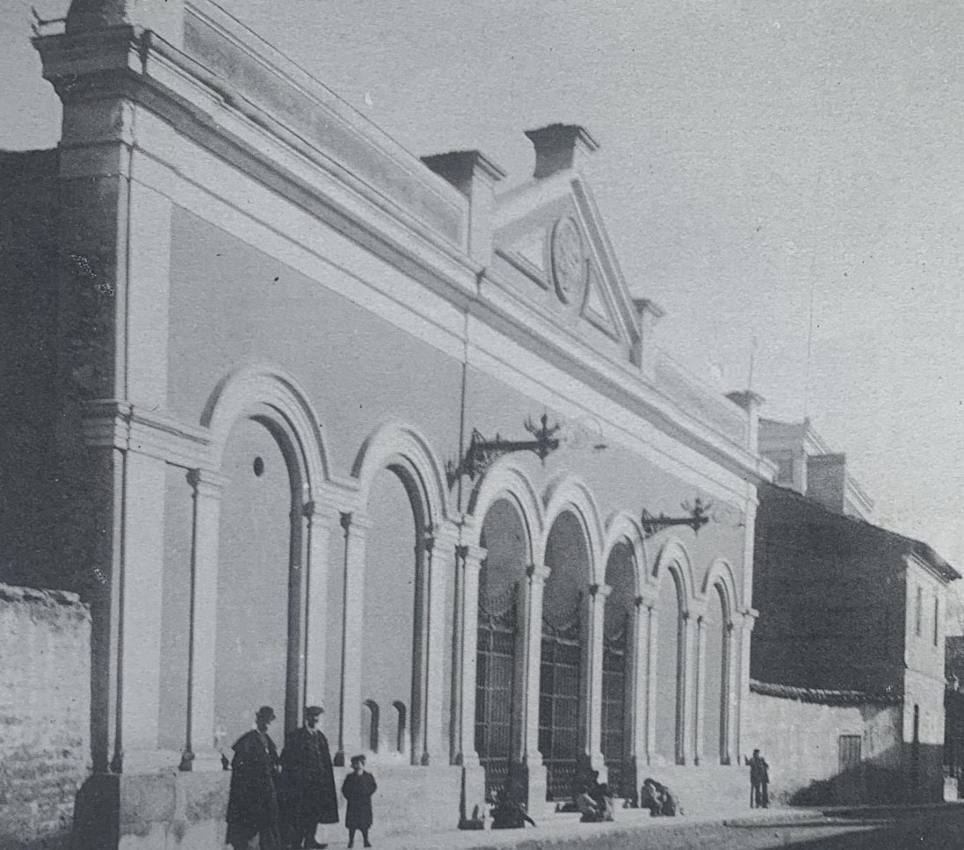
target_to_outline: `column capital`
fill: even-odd
[[[545,565],[529,564],[526,569],[526,573],[531,583],[540,584],[544,583],[551,573],[551,568]]]
[[[456,556],[467,563],[473,563],[478,568],[480,568],[488,553],[486,548],[469,544],[458,544],[456,547]]]
[[[371,520],[367,515],[357,511],[339,511],[339,522],[346,535],[354,538],[363,537],[368,530],[372,528],[373,524]]]
[[[197,495],[215,498],[219,498],[222,490],[230,480],[227,476],[215,471],[203,468],[194,468],[187,472],[186,479]]]
[[[595,599],[602,599],[604,600],[611,594],[612,590],[611,586],[603,584],[594,583],[589,585],[589,596]]]

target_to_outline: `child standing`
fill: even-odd
[[[342,788],[342,793],[348,801],[345,822],[349,832],[348,848],[353,848],[356,829],[361,831],[365,848],[370,848],[369,831],[373,821],[371,798],[377,787],[376,783],[372,775],[365,771],[365,755],[358,755],[351,758],[352,772],[345,777]]]

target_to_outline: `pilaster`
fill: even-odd
[[[453,571],[456,558],[456,541],[449,535],[426,533],[422,547],[424,560],[423,569],[423,581],[424,595],[420,604],[416,604],[416,632],[420,649],[416,653],[415,673],[419,683],[420,703],[418,712],[413,709],[413,749],[420,765],[449,763],[442,727],[444,698],[444,654],[448,643],[445,628],[445,601],[448,596],[448,574]]]
[[[517,702],[520,712],[519,725],[522,735],[521,760],[527,776],[528,800],[530,805],[542,804],[546,797],[547,777],[538,743],[541,664],[543,598],[545,582],[551,572],[550,567],[532,564],[527,569],[524,590],[520,603],[521,608],[520,615],[523,663],[519,666],[520,680],[515,691],[522,697]]]
[[[694,757],[693,734],[695,728],[694,719],[695,664],[694,659],[696,640],[695,630],[696,623],[689,611],[681,611],[679,617],[679,660],[678,671],[676,755],[678,764],[692,763]]]
[[[695,664],[694,679],[695,683],[694,694],[694,710],[695,720],[693,754],[694,765],[705,764],[704,743],[705,717],[707,709],[706,702],[706,622],[703,613],[695,617]]]
[[[361,667],[363,655],[363,637],[362,618],[357,614],[363,610],[366,535],[372,524],[370,520],[359,512],[341,512],[340,523],[343,534],[343,560],[342,649],[340,677],[338,744],[334,759],[336,765],[343,766],[352,753],[361,750],[360,708],[361,704]]]
[[[722,685],[725,690],[723,702],[723,713],[721,722],[724,738],[721,756],[722,763],[730,765],[738,763],[735,745],[738,738],[738,731],[737,726],[739,697],[738,684],[735,674],[739,665],[735,663],[734,652],[736,644],[734,637],[734,624],[732,620],[727,620],[724,632]]]
[[[591,769],[599,771],[601,781],[607,781],[607,773],[601,748],[602,732],[602,701],[605,605],[612,588],[606,585],[592,584],[586,597],[586,658],[583,668],[586,672],[583,678],[581,708],[584,714],[583,733],[585,737],[584,749]]]
[[[748,732],[746,728],[746,703],[749,697],[751,637],[757,613],[754,609],[750,609],[743,614],[740,626],[740,640],[737,703],[737,717],[735,721],[737,736],[733,748],[737,763],[742,764],[745,752],[748,747],[746,743]]]
[[[336,505],[322,500],[316,500],[305,505],[306,529],[306,578],[304,692],[304,705],[316,705],[324,703],[326,691],[327,655],[328,582],[329,569],[340,567],[328,563],[328,557],[330,538],[340,514]]]
[[[651,765],[657,761],[656,743],[656,717],[657,707],[656,703],[658,683],[657,679],[658,627],[658,610],[654,602],[646,605],[647,617],[647,649],[646,710],[646,753],[647,763]]]
[[[454,688],[452,734],[454,763],[467,767],[479,767],[479,759],[475,747],[475,725],[477,665],[478,597],[481,564],[487,554],[483,548],[461,544],[456,550],[456,575],[455,644],[453,656],[453,678]]]
[[[642,768],[649,762],[648,747],[649,692],[650,661],[649,656],[649,622],[654,602],[638,595],[634,601],[629,647],[631,662],[629,669],[627,719],[629,761],[627,773],[623,780],[624,790],[632,789],[629,799],[634,800],[643,777]]]
[[[192,535],[187,717],[186,739],[180,766],[182,770],[220,769],[220,755],[216,752],[215,705],[217,598],[221,498],[227,479],[218,473],[203,469],[194,469],[186,476],[193,491],[193,530]]]

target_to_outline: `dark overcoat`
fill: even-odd
[[[234,752],[227,815],[228,829],[227,842],[233,844],[242,843],[257,834],[261,834],[261,842],[263,847],[276,846],[272,842],[277,842],[279,810],[275,783],[277,775],[278,755],[276,747],[269,735],[252,730],[240,737],[233,747]]]
[[[334,778],[332,762],[327,739],[323,733],[302,727],[288,737],[281,759],[282,767],[282,800],[285,819],[292,823],[308,824],[313,823],[331,824],[339,822],[337,790]]]
[[[341,791],[348,801],[345,822],[345,826],[349,829],[359,829],[366,830],[371,827],[373,820],[371,798],[377,788],[374,778],[370,773],[364,772],[359,775],[352,772],[345,777]]]

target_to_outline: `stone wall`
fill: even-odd
[[[0,733],[0,846],[7,848],[52,848],[66,846],[72,824],[75,794],[88,773],[90,706],[90,613],[74,594],[0,585]]]
[[[746,702],[746,750],[759,749],[770,766],[770,795],[773,802],[805,805],[848,804],[863,802],[886,802],[890,796],[901,794],[902,783],[898,779],[902,761],[901,726],[901,706],[864,704],[846,705],[831,705],[759,694],[751,691]],[[838,741],[842,735],[860,736],[861,765],[857,770],[841,771]]]

